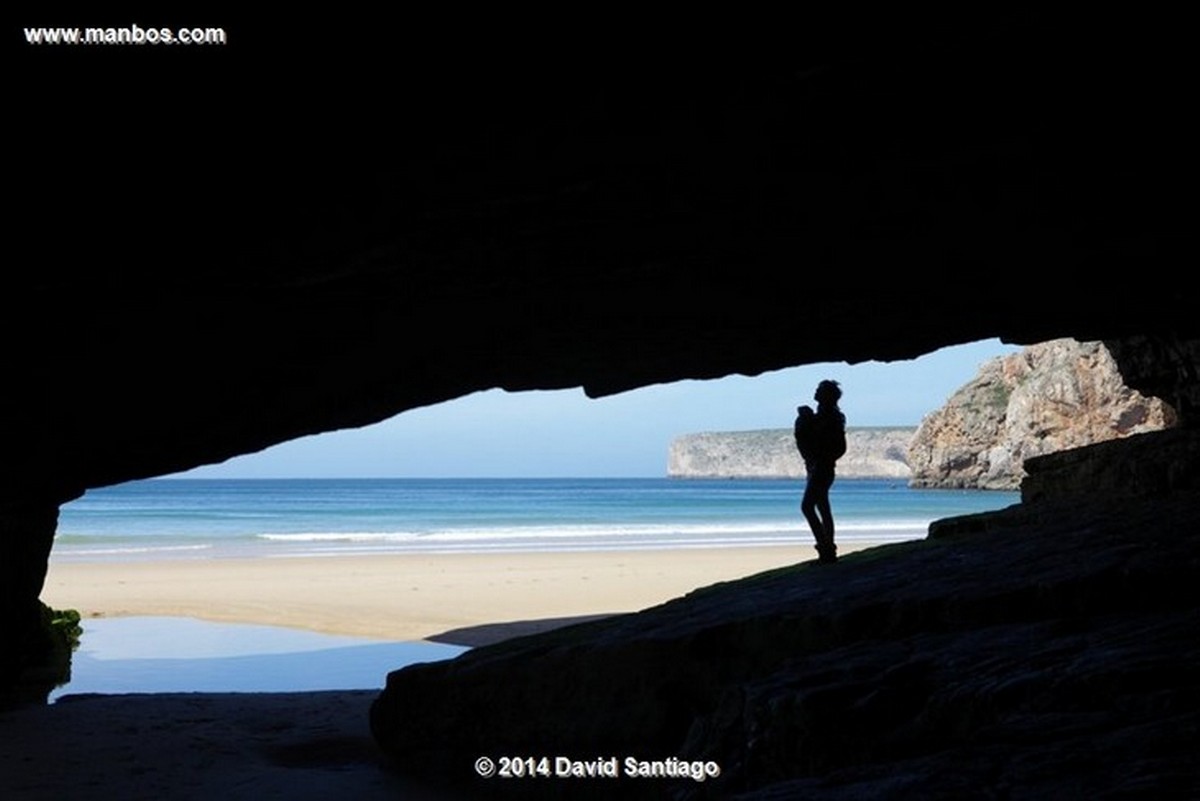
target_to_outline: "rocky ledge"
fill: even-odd
[[[1200,726],[1200,611],[1192,599],[1199,579],[1200,510],[1195,475],[1157,486],[1154,503],[1111,492],[1107,501],[1042,500],[938,528],[936,538],[853,553],[832,566],[810,562],[703,589],[656,608],[475,650],[451,662],[409,667],[391,674],[370,718],[376,738],[402,769],[460,781],[474,789],[524,797],[601,797],[782,799],[1187,798],[1200,792],[1193,751]],[[616,757],[715,762],[721,773],[717,778],[482,780],[471,767],[480,755],[559,755],[579,760]],[[1196,449],[1195,433],[1171,432],[1188,440]]]

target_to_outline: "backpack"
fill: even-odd
[[[801,457],[807,462],[834,462],[845,454],[847,448],[844,417],[839,411],[832,414],[800,414],[795,422],[794,434]]]
[[[806,462],[811,461],[816,455],[816,418],[810,407],[800,407],[794,426],[794,438],[801,457]]]

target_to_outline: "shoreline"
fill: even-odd
[[[143,561],[51,562],[41,598],[52,607],[77,609],[84,619],[135,616],[178,616],[218,622],[270,625],[396,641],[430,640],[475,646],[572,623],[581,619],[636,611],[663,603],[699,588],[816,558],[810,544],[797,545],[646,550],[500,553],[451,553]],[[886,543],[881,541],[856,541],[840,546],[841,555]]]

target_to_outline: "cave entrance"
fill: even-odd
[[[432,639],[466,648],[580,619],[641,609],[701,586],[812,558],[810,536],[797,512],[798,485],[765,477],[743,481],[689,482],[664,477],[671,440],[690,432],[789,429],[794,409],[824,377],[839,380],[847,391],[842,404],[852,426],[912,428],[989,358],[1017,348],[986,342],[944,350],[904,364],[812,365],[759,376],[673,383],[590,401],[577,391],[519,393],[487,392],[403,414],[373,427],[310,437],[182,475],[98,490],[64,507],[44,597],[52,606],[79,608],[86,624],[93,615],[264,625],[398,642]],[[843,502],[875,505],[845,531],[850,539],[906,527],[906,537],[922,537],[927,517],[1008,505],[1013,495],[957,493],[960,505],[896,511],[907,482],[895,478],[875,484],[841,482],[859,494]],[[189,622],[175,627],[184,639],[197,640]]]

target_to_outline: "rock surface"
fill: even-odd
[[[804,465],[798,454],[792,429],[769,429],[753,431],[696,433],[684,435],[673,440],[669,447],[667,475],[676,478],[799,478],[805,475]],[[898,428],[851,428],[847,430],[847,452],[837,463],[837,475],[846,478],[908,478],[910,471],[907,461],[908,446],[916,429]]]
[[[1177,337],[1150,337],[1137,336],[1104,342],[1118,364],[1123,379],[1129,386],[1145,395],[1162,398],[1175,412],[1182,426],[1196,426],[1200,410],[1200,381],[1197,376],[1200,359],[1200,340]]]
[[[1174,410],[1158,398],[1148,398],[1127,386],[1104,343],[1059,339],[1027,347],[1024,351],[985,362],[977,376],[953,394],[946,404],[923,420],[908,449],[912,472],[911,485],[924,487],[1016,489],[1025,475],[1023,464],[1027,458],[1172,426],[1176,420]]]
[[[367,690],[299,693],[147,693],[127,695],[92,694],[70,696],[48,706],[8,710],[0,720],[0,776],[6,801],[148,801],[152,799],[225,799],[229,801],[284,799],[291,801],[396,801],[462,801],[460,796],[436,792],[389,771],[364,722],[375,692]]]

